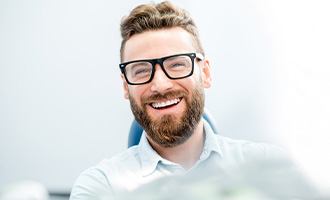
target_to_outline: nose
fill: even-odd
[[[158,63],[155,67],[155,73],[152,81],[151,82],[151,91],[154,92],[160,93],[164,93],[169,90],[173,87],[173,83],[172,80],[167,77],[165,73],[162,69],[160,65]]]

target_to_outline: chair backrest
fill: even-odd
[[[128,139],[128,147],[130,147],[138,144],[140,140],[143,130],[143,129],[139,123],[135,120],[133,120],[133,121],[130,128]],[[208,122],[214,133],[218,133],[218,129],[216,125],[216,123],[214,119],[207,109],[204,109],[204,111],[202,117]]]

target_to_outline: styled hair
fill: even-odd
[[[126,42],[134,35],[147,31],[165,29],[169,28],[180,27],[190,33],[192,37],[196,50],[200,53],[205,54],[200,41],[197,27],[195,23],[188,12],[181,8],[177,7],[168,1],[165,1],[157,4],[155,3],[143,4],[136,7],[131,11],[129,15],[123,18],[121,23],[120,28],[122,39],[120,51],[120,58],[123,62],[123,55]]]

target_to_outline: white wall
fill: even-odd
[[[123,99],[118,67],[120,38],[119,25],[121,17],[137,4],[146,1],[89,1],[71,0],[47,1],[1,0],[0,5],[0,166],[0,187],[10,182],[23,179],[33,179],[41,182],[53,190],[69,189],[80,172],[104,158],[109,157],[125,149],[129,124],[133,118],[127,101]],[[291,52],[306,47],[306,42],[300,46],[300,40],[290,46],[286,44],[296,38],[285,30],[300,32],[300,26],[296,29],[297,23],[305,23],[294,14],[298,9],[298,16],[305,16],[304,10],[315,4],[298,1],[282,2],[248,0],[218,1],[194,1],[182,0],[174,2],[190,11],[199,26],[202,39],[207,55],[211,61],[213,76],[213,87],[207,91],[207,106],[217,120],[222,134],[236,138],[273,142],[287,145],[283,140],[290,122],[294,115],[283,121],[282,117],[285,112],[279,108],[290,107],[294,102],[287,101],[288,94],[284,92],[287,82],[294,89],[296,82],[290,83],[288,77],[296,74],[295,68],[287,72],[287,66],[303,64],[306,54],[296,55],[291,63],[286,58],[291,56]],[[325,87],[323,93],[330,86],[324,74],[317,70],[316,79],[320,74],[325,82],[320,84]],[[325,112],[323,118],[329,117],[329,104],[324,100]],[[316,33],[311,31],[310,35],[305,35],[308,39],[317,37]],[[329,40],[325,40],[327,46],[323,49],[329,54]],[[315,57],[324,59],[328,54],[324,53]],[[327,16],[317,16],[315,20],[323,19]],[[322,2],[314,8],[322,8]],[[316,27],[325,25],[324,21]],[[317,82],[312,88],[320,86]],[[313,25],[313,20],[307,25]],[[320,35],[325,39],[327,35]]]

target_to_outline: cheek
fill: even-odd
[[[179,87],[176,89],[180,90],[184,90],[187,94],[190,94],[187,96],[190,96],[193,90],[200,85],[198,80],[196,80],[197,77],[192,76],[190,77],[189,77],[185,79],[181,79],[181,80],[177,82]]]
[[[196,69],[195,73],[194,71],[193,77],[192,75],[190,80],[189,78],[189,83],[188,83],[190,87],[190,88],[194,88],[199,87],[202,85],[202,77],[200,72],[198,72],[200,71]]]
[[[134,99],[136,103],[140,106],[141,106],[141,97],[143,97],[144,90],[143,92],[142,88],[139,88],[135,86],[132,87],[129,87],[128,89],[128,93],[127,93],[129,97],[130,98]]]
[[[200,67],[197,65],[196,65],[194,69],[193,76],[192,74],[191,79],[193,79],[192,81],[196,82],[196,83],[201,81],[202,77],[200,76],[202,76]]]

